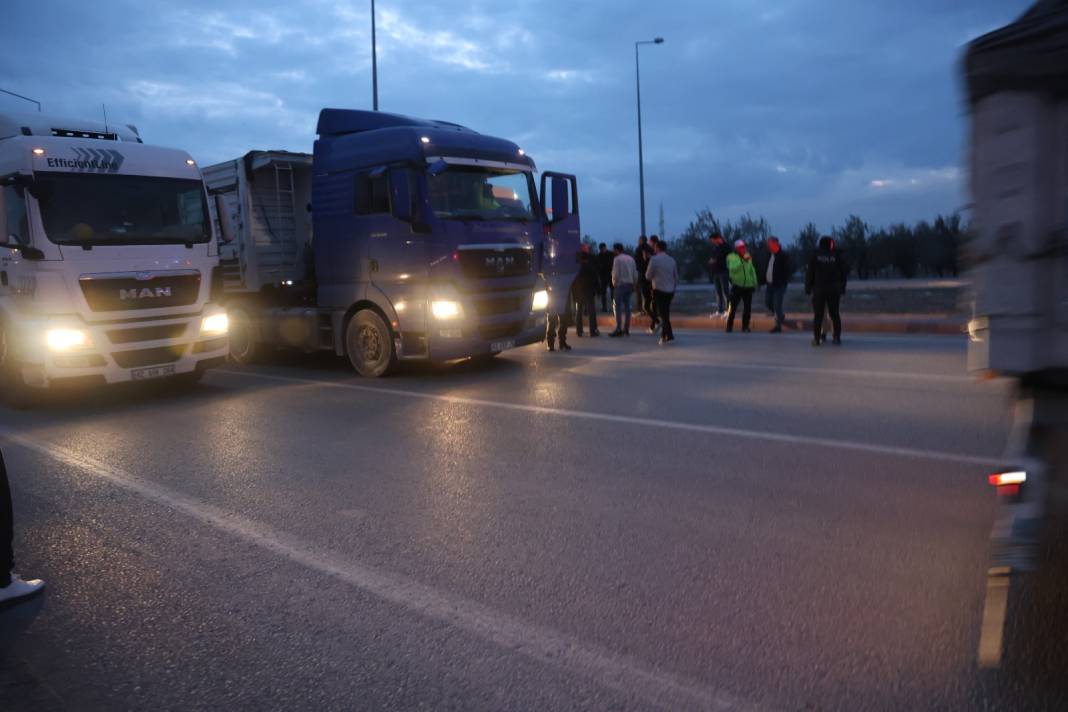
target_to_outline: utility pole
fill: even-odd
[[[373,110],[377,112],[379,109],[377,68],[377,51],[376,36],[375,13],[375,0],[371,0],[371,28],[372,50],[372,74],[373,96]]]

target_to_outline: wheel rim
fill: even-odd
[[[239,360],[246,358],[250,348],[251,340],[251,336],[247,322],[242,316],[238,315],[233,320],[229,336],[230,350],[232,355]]]
[[[381,336],[376,328],[369,324],[365,324],[360,327],[357,335],[360,355],[364,363],[370,366],[376,364],[381,360],[382,354]]]

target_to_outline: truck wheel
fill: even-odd
[[[240,308],[228,310],[229,318],[229,339],[230,357],[233,362],[243,365],[254,363],[259,355],[260,349],[251,317],[247,310]]]
[[[0,401],[15,409],[26,409],[35,404],[35,395],[32,389],[26,385],[13,357],[13,349],[9,341],[8,333],[4,325],[0,323]]]
[[[366,309],[355,314],[350,320],[346,328],[345,337],[346,352],[354,369],[363,377],[376,378],[388,374],[395,366],[396,362],[391,331],[383,319],[374,310]]]

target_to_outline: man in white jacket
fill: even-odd
[[[634,258],[624,252],[623,244],[616,242],[613,248],[615,255],[612,265],[611,280],[613,291],[613,302],[617,329],[608,335],[614,337],[629,336],[631,316],[631,308],[630,299],[636,288],[639,275]]]

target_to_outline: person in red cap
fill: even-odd
[[[742,324],[742,332],[751,332],[750,326],[752,298],[758,283],[757,275],[752,256],[743,240],[737,240],[734,245],[734,251],[727,257],[727,266],[731,284],[731,289],[726,326],[726,332],[730,334],[733,330],[734,321],[739,302],[743,305]]]

